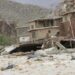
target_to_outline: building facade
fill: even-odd
[[[69,38],[75,38],[75,12],[67,12],[69,13],[65,13],[62,18],[63,19],[62,22],[61,27],[60,25],[62,33],[60,34],[65,34],[63,35]]]
[[[51,31],[51,36],[55,36],[56,34],[59,30],[59,25],[61,21],[60,18],[57,18],[53,19],[39,19],[29,22],[29,27],[30,25],[29,29],[29,33],[31,41],[41,41],[45,39],[48,32],[49,31]]]

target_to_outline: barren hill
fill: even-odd
[[[45,16],[51,12],[48,10],[48,9],[37,6],[25,4],[22,4],[10,1],[6,0],[0,0],[0,17],[3,19],[10,21],[15,21],[16,22],[18,26],[24,26],[26,22],[30,21],[31,20],[35,19],[39,17]]]

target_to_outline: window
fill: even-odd
[[[72,13],[72,18],[75,18],[75,13]]]
[[[63,18],[63,22],[66,22],[67,20],[67,16],[64,16]]]
[[[31,29],[34,29],[34,25],[31,25]]]
[[[43,26],[45,27],[49,27],[50,23],[51,22],[47,20],[43,22]]]
[[[51,26],[55,25],[54,24],[52,19],[51,22]]]
[[[36,31],[32,32],[32,38],[36,38],[36,32],[34,32]]]

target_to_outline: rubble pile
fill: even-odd
[[[34,52],[30,55],[31,54],[22,56],[5,55],[1,55],[0,58],[0,75],[75,75],[75,58],[74,60],[75,56],[75,53],[60,53],[56,54],[58,53],[52,54],[48,52],[51,52],[52,50],[55,51],[55,49],[53,48],[44,50],[39,50],[35,52]]]

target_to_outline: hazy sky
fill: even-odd
[[[57,5],[57,3],[61,0],[12,0],[15,1],[22,3],[31,4],[37,5],[48,8],[51,8],[51,5]]]

